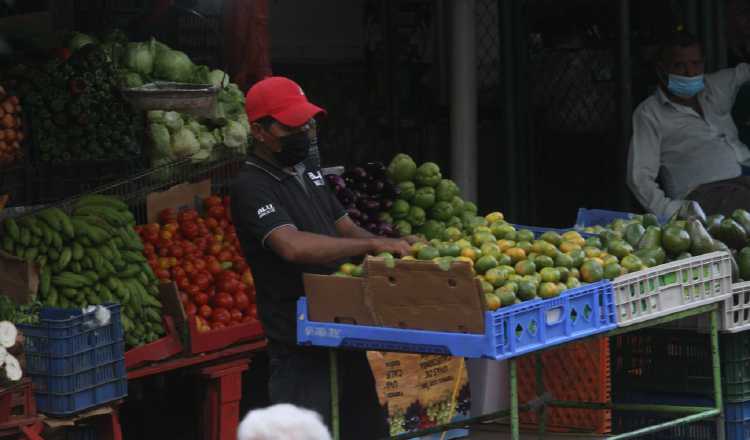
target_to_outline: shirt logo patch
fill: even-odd
[[[266,216],[275,212],[275,207],[271,204],[267,204],[257,210],[257,214],[260,220]]]
[[[325,186],[325,183],[323,179],[322,173],[319,171],[317,173],[309,172],[307,174],[311,181],[317,186]]]

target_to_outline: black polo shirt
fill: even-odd
[[[296,343],[296,300],[304,294],[302,273],[329,274],[335,272],[340,262],[324,266],[299,265],[287,262],[266,246],[265,240],[275,229],[290,225],[301,231],[336,237],[335,223],[347,214],[325,182],[320,170],[305,170],[303,166],[298,166],[294,175],[289,173],[258,157],[253,155],[243,165],[231,188],[231,214],[242,248],[255,279],[258,312],[267,336],[272,339]]]

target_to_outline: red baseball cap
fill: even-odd
[[[287,78],[279,76],[272,76],[259,81],[250,88],[246,96],[246,111],[249,121],[253,122],[263,117],[270,116],[287,126],[296,127],[304,124],[319,113],[326,113],[325,110],[309,102],[300,86],[295,82]]]

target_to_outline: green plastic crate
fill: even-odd
[[[720,339],[721,345],[720,351],[722,362],[722,372],[724,395],[725,401],[736,403],[750,400],[750,332],[741,332],[743,333],[722,334]]]

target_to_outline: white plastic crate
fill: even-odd
[[[727,333],[739,333],[750,329],[750,281],[745,282],[732,284],[732,294],[721,304],[720,324],[719,331]],[[688,318],[672,322],[663,326],[667,328],[690,330],[706,333],[710,331],[710,322],[708,316],[702,315]]]
[[[618,327],[626,326],[731,298],[732,290],[731,257],[727,252],[715,252],[669,263],[619,277],[612,282],[614,291]]]

